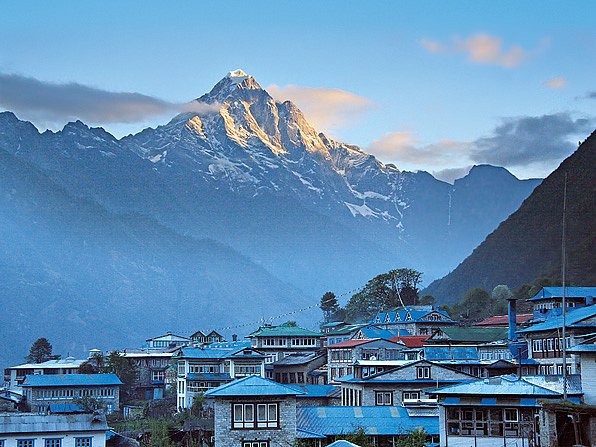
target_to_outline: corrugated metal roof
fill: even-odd
[[[220,386],[210,390],[205,393],[205,397],[262,396],[283,396],[300,395],[305,394],[304,392],[259,376],[248,376]]]
[[[61,403],[57,404],[50,404],[49,409],[50,413],[85,413],[84,408],[77,404],[73,403]]]
[[[189,347],[184,347],[179,349],[174,356],[174,358],[205,359],[215,359],[213,360],[235,357],[265,358],[266,357],[257,351],[247,347],[221,348],[209,345],[203,348]],[[249,352],[251,353],[245,353],[245,351]]]
[[[429,335],[417,336],[408,335],[408,336],[401,335],[397,337],[393,337],[389,340],[394,341],[400,341],[404,343],[406,347],[411,348],[419,348],[424,346],[424,342],[429,338]]]
[[[324,357],[323,355],[319,355],[312,353],[293,353],[284,357],[284,358],[273,363],[274,366],[282,366],[299,365],[306,364],[318,358]]]
[[[566,297],[577,298],[596,297],[596,287],[565,287],[565,293]],[[545,299],[556,298],[561,298],[563,295],[563,287],[543,287],[535,296],[529,299],[529,301],[536,301]]]
[[[327,436],[347,434],[361,427],[367,434],[376,435],[401,435],[417,428],[423,428],[427,434],[438,435],[439,431],[439,418],[435,416],[410,416],[404,407],[388,406],[348,407],[344,406],[331,406],[327,407],[297,407],[297,425],[298,429]]]
[[[116,374],[50,374],[46,375],[27,375],[22,386],[25,387],[53,387],[76,386],[97,386],[122,385],[122,383]]]
[[[345,440],[338,440],[327,446],[328,447],[360,447],[360,446]]]
[[[291,384],[287,386],[296,390],[305,393],[299,396],[300,398],[339,397],[340,395],[340,388],[332,385],[323,385],[301,384]]]
[[[567,350],[568,353],[592,353],[596,352],[596,344],[581,344],[575,346],[568,349]]]
[[[281,326],[263,326],[249,335],[248,338],[255,337],[282,336],[296,336],[319,337],[323,337],[324,334],[317,332],[312,331],[298,326],[280,325]]]
[[[2,433],[11,434],[72,432],[89,431],[106,431],[108,426],[104,415],[94,414],[58,414],[42,415],[27,413],[12,413],[8,414],[0,414],[0,425]]]
[[[73,368],[77,368],[83,363],[88,360],[76,359],[69,357],[65,359],[51,360],[45,362],[39,363],[28,363],[15,366],[6,369],[50,369]]]
[[[365,337],[369,339],[376,338],[384,339],[388,340],[394,337],[402,335],[410,335],[409,332],[404,329],[396,329],[398,328],[385,329],[375,326],[370,325],[360,328],[359,332],[361,332]]]
[[[425,320],[424,318],[431,314],[435,313],[440,315],[444,318],[443,322],[454,322],[445,311],[439,309],[435,309],[431,306],[409,306],[406,308],[399,308],[377,313],[370,321],[370,324],[402,324],[416,322],[437,322],[430,320]]]
[[[566,327],[572,327],[579,324],[583,320],[590,318],[596,315],[596,305],[591,305],[589,306],[569,309],[566,313]],[[545,321],[531,326],[527,328],[517,331],[519,333],[528,333],[553,330],[561,328],[563,319],[561,314],[556,316],[552,316]],[[595,325],[589,325],[589,327],[596,327]]]
[[[508,327],[473,327],[451,326],[441,326],[440,330],[447,336],[450,341],[461,342],[488,342],[507,339],[508,333]],[[438,338],[434,340],[440,340],[440,338]]]
[[[492,316],[484,319],[479,322],[473,323],[473,326],[496,327],[508,327],[508,315],[498,315],[496,316]],[[516,323],[521,324],[526,322],[533,318],[533,314],[516,314]]]
[[[478,360],[479,358],[478,347],[462,346],[425,346],[423,349],[425,359],[430,360]]]
[[[525,376],[520,379],[514,375],[506,375],[479,380],[446,387],[433,391],[435,394],[446,396],[462,396],[466,395],[485,396],[497,396],[501,395],[512,396],[541,396],[560,397],[562,394],[562,377],[555,376],[551,379],[546,379],[550,376]],[[571,386],[569,390],[569,394],[581,394],[576,387]]]
[[[187,380],[210,381],[228,381],[232,380],[230,375],[225,373],[188,373],[186,376]]]
[[[362,327],[366,326],[368,324],[364,323],[361,323],[357,324],[352,324],[344,326],[341,327],[331,331],[324,335],[328,336],[343,335],[347,335],[356,331]]]

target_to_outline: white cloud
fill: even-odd
[[[517,45],[512,45],[508,48],[504,47],[502,38],[482,33],[479,33],[464,39],[457,37],[453,38],[451,42],[446,44],[429,39],[420,39],[419,44],[428,51],[432,53],[460,53],[465,54],[470,62],[481,64],[497,65],[507,68],[512,68],[518,66],[527,60],[530,55],[530,52]]]
[[[294,85],[279,86],[274,84],[265,89],[278,101],[290,100],[300,108],[308,120],[315,128],[331,132],[337,129],[351,126],[357,121],[359,117],[370,110],[374,102],[369,99],[350,92],[338,89],[305,87]]]
[[[567,84],[567,80],[564,76],[559,76],[546,80],[544,83],[545,86],[552,89],[561,89],[565,88]]]

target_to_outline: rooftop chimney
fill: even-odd
[[[235,342],[237,341],[238,337],[238,335],[237,334],[233,334],[232,337],[232,341]]]
[[[512,297],[508,299],[508,339],[511,341],[516,341],[517,337],[516,314],[517,314],[516,309],[516,304],[517,298]]]

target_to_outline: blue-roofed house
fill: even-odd
[[[353,374],[339,379],[342,395],[342,405],[353,406],[389,406],[429,404],[437,405],[431,392],[442,386],[472,381],[475,377],[428,360],[389,362],[380,362],[368,360],[361,360],[354,364]]]
[[[146,341],[148,349],[154,349],[173,348],[187,345],[191,342],[190,338],[174,334],[171,332],[167,332],[166,334],[148,339]]]
[[[334,344],[350,339],[357,333],[360,328],[367,326],[367,323],[360,323],[358,324],[343,324],[337,327],[325,332],[324,342],[324,346],[328,346]]]
[[[563,287],[543,287],[537,294],[528,300],[533,303],[533,315],[535,321],[543,321],[551,316],[560,315],[562,310]],[[594,300],[596,297],[596,287],[565,287],[566,308],[569,310],[575,308],[587,306],[594,304]]]
[[[417,429],[423,429],[427,435],[427,442],[431,444],[438,443],[439,427],[439,421],[437,409],[408,408],[399,406],[338,406],[334,407],[297,407],[297,437],[312,446],[317,447],[327,445],[328,440],[340,439],[344,436],[361,428],[374,444],[378,446],[391,446],[396,444],[400,438]]]
[[[352,335],[351,339],[355,340],[378,339],[383,339],[388,340],[392,338],[411,335],[408,331],[403,328],[385,328],[377,326],[371,325],[367,325],[360,328]]]
[[[173,355],[172,360],[177,368],[177,406],[179,410],[191,407],[195,396],[238,378],[254,375],[265,377],[265,356],[259,351],[253,349],[245,343],[239,342],[222,342],[200,347],[182,347]]]
[[[119,409],[119,387],[123,384],[116,374],[67,374],[61,375],[53,374],[51,375],[27,375],[22,386],[27,403],[33,412],[46,412],[51,404],[65,404],[72,403],[81,398],[92,398],[102,403],[107,415]]]
[[[296,396],[304,394],[302,390],[257,376],[249,376],[220,386],[206,392],[204,396],[214,400],[215,418],[215,446],[262,447],[277,447],[293,445],[297,435],[296,426]]]
[[[176,384],[173,376],[168,372],[172,359],[173,353],[178,348],[165,348],[161,349],[155,348],[144,348],[142,349],[127,349],[119,351],[119,355],[134,362],[138,372],[134,389],[134,398],[140,400],[161,400],[164,396],[166,386]]]
[[[387,311],[379,312],[371,319],[370,324],[386,329],[399,329],[406,332],[410,335],[415,335],[419,336],[426,335],[431,335],[437,331],[440,326],[445,326],[457,324],[444,310],[437,309],[430,305],[413,306],[401,307]],[[403,331],[401,335],[406,335]]]
[[[543,321],[520,330],[518,332],[528,343],[528,357],[539,362],[539,374],[562,374],[563,362],[562,350],[563,346],[562,336],[563,316],[555,314],[549,316]],[[571,348],[583,340],[589,334],[596,332],[596,305],[575,308],[569,309],[565,316],[566,336],[566,348]],[[568,374],[575,374],[578,370],[580,358],[574,353],[568,353],[567,364]]]
[[[251,347],[259,350],[266,355],[266,363],[273,363],[283,359],[286,355],[294,353],[306,353],[308,352],[317,353],[322,350],[324,334],[289,324],[285,323],[278,326],[266,325],[261,327],[247,336],[251,342]]]
[[[559,400],[563,397],[562,376],[529,376],[520,378],[514,375],[509,375],[478,380],[471,382],[445,387],[435,391],[439,401],[440,443],[441,447],[479,445],[490,447],[500,447],[507,445],[540,445],[540,436],[538,432],[538,415],[540,408],[540,401]],[[568,382],[568,395],[570,400],[578,402],[581,396],[578,378],[574,377]]]

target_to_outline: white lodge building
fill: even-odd
[[[195,395],[229,382],[236,379],[252,375],[265,377],[265,356],[260,352],[250,348],[248,342],[232,342],[228,343],[217,343],[200,348],[193,348],[187,347],[181,348],[171,357],[177,368],[177,406],[179,410],[191,407]]]

